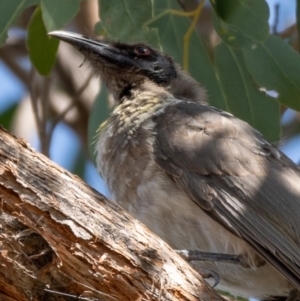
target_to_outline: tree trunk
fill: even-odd
[[[223,300],[202,279],[198,274],[165,243],[117,205],[111,202],[84,183],[81,179],[71,174],[32,149],[25,141],[15,138],[0,127],[0,301],[47,300],[195,300]]]

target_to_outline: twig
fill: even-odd
[[[149,25],[163,17],[163,16],[167,14],[171,14],[179,16],[191,17],[194,16],[194,11],[189,12],[185,12],[172,9],[167,9],[165,10],[153,18],[143,24],[144,27],[148,27]]]
[[[274,22],[272,27],[272,31],[274,35],[277,35],[278,33],[277,29],[279,21],[279,13],[280,5],[281,4],[277,3],[275,5],[275,17]]]
[[[152,23],[167,14],[171,14],[179,16],[189,17],[193,17],[192,22],[183,38],[184,47],[183,62],[183,68],[184,70],[188,70],[189,57],[189,44],[191,35],[196,25],[204,5],[205,1],[206,0],[200,0],[199,4],[195,10],[189,12],[185,12],[172,9],[168,9],[159,14],[150,20],[143,24],[144,27],[147,27]]]
[[[197,7],[194,11],[194,16],[192,22],[185,35],[184,36],[184,52],[183,65],[183,69],[187,71],[188,70],[189,58],[189,48],[190,38],[196,25],[202,11],[205,1],[206,0],[200,0],[200,1]]]
[[[39,114],[38,103],[38,98],[36,94],[36,92],[33,86],[34,78],[35,71],[33,66],[32,65],[29,75],[29,87],[28,85],[31,100],[33,111],[35,117],[37,129],[40,137],[41,133],[40,130],[41,128],[41,123]]]
[[[87,87],[93,77],[93,74],[90,74],[90,75],[83,84],[74,94],[72,98],[73,99],[74,99],[67,108],[56,117],[52,124],[52,129],[53,131],[56,126],[65,116],[80,100],[79,97]]]
[[[7,45],[0,49],[0,56],[3,61],[9,68],[18,78],[19,80],[23,82],[23,84],[29,87],[30,83],[29,82],[29,75],[17,62],[16,56],[12,55],[10,47]]]
[[[41,152],[45,155],[49,157],[49,148],[52,135],[47,129],[48,128],[49,114],[49,94],[51,82],[51,78],[49,77],[45,77],[43,78],[44,82],[41,100],[40,99],[42,113],[41,120],[42,127],[40,141],[41,139]]]
[[[63,111],[54,119],[49,127],[48,136],[48,141],[50,142],[52,138],[53,132],[55,128],[60,121],[62,121],[65,116],[80,100],[79,96],[80,96],[87,87],[93,77],[93,74],[90,74],[90,75],[86,80],[82,86],[76,91],[71,99],[73,99],[73,100],[67,108]]]
[[[29,89],[33,111],[35,118],[37,126],[38,133],[41,145],[41,151],[44,155],[49,156],[49,147],[51,139],[51,136],[47,130],[47,126],[49,119],[49,97],[50,85],[51,81],[49,77],[43,78],[44,82],[43,89],[44,90],[40,98],[34,86],[35,81],[34,76],[37,74],[33,66],[31,67],[29,78]]]

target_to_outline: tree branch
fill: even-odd
[[[182,258],[178,255],[164,242],[118,206],[105,198],[76,177],[55,164],[47,158],[33,150],[25,141],[15,138],[0,127],[0,297],[1,301],[46,300],[102,300],[222,300]]]

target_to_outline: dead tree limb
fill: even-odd
[[[84,183],[82,180],[63,169],[32,149],[25,141],[15,138],[0,127],[0,301],[45,300],[203,300],[222,300],[202,279],[198,274],[165,243],[117,205],[111,202]]]

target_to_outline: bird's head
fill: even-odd
[[[81,52],[91,64],[95,72],[99,74],[104,81],[117,102],[120,102],[123,96],[130,94],[131,90],[137,88],[146,83],[162,88],[176,97],[206,103],[206,97],[204,89],[191,77],[172,61],[171,57],[165,55],[154,49],[144,44],[136,44],[132,45],[120,43],[106,43],[89,38],[82,35],[63,31],[55,31],[48,34],[70,44]]]

